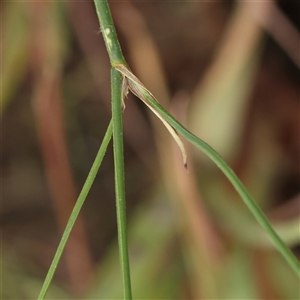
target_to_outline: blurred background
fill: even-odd
[[[299,258],[299,92],[299,1],[172,1],[109,1],[123,53],[132,70],[164,106],[189,129],[216,149],[234,170],[270,219],[277,232]],[[1,234],[2,282],[1,299],[36,299],[73,206],[90,169],[111,117],[110,100],[110,66],[92,0],[79,1],[1,1]],[[188,155],[188,173],[183,166],[180,151],[163,126],[139,100],[129,95],[124,113],[124,137],[128,225],[133,295],[135,299],[299,299],[299,281],[274,248],[222,173],[200,152],[186,143]],[[112,149],[110,145],[66,248],[46,299],[122,299],[122,293],[117,241]]]

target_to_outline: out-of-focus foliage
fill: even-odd
[[[231,165],[269,217],[283,239],[298,256],[299,240],[299,72],[293,55],[295,34],[299,40],[297,18],[293,17],[300,4],[296,2],[282,2],[277,6],[271,2],[195,1],[170,2],[166,1],[110,2],[122,49],[131,68],[158,100],[188,127],[218,150]],[[2,132],[1,203],[3,299],[31,299],[36,297],[54,253],[71,208],[90,168],[110,118],[110,101],[109,64],[92,1],[52,2],[34,2],[2,2],[1,118]],[[126,183],[133,298],[155,299],[299,299],[299,281],[271,246],[260,228],[215,166],[187,146],[189,171],[185,171],[178,150],[161,124],[150,118],[142,105],[132,97],[126,100],[124,123]],[[112,154],[109,148],[94,185],[83,208],[82,215],[69,243],[47,297],[51,299],[121,299],[121,285],[116,240],[116,225]],[[284,38],[280,34],[280,28],[286,28]]]

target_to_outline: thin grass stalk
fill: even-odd
[[[96,176],[99,168],[101,164],[110,140],[112,136],[113,130],[112,121],[111,121],[106,132],[100,147],[90,171],[74,207],[67,224],[52,262],[45,279],[39,295],[37,300],[43,300],[45,297],[48,290],[53,277],[63,252],[72,229],[88,194]]]
[[[121,74],[114,68],[112,68],[111,73],[112,99],[112,108],[113,130],[114,161],[115,167],[115,179],[116,201],[118,231],[119,254],[121,266],[123,287],[124,299],[132,299],[130,273],[127,237],[126,214],[125,186],[124,165],[123,142],[122,106],[122,95]]]
[[[202,140],[198,138],[190,132],[171,115],[152,97],[150,93],[141,86],[134,82],[134,85],[147,100],[148,104],[184,137],[190,142],[206,154],[221,170],[233,185],[234,187],[256,219],[265,231],[275,247],[279,251],[300,278],[300,263],[294,255],[277,234],[264,214],[237,176],[219,155],[218,153]],[[105,0],[94,0],[103,36],[110,59],[111,65],[114,66],[122,65],[126,66],[126,62],[121,51],[107,1]]]
[[[117,211],[118,234],[119,252],[121,267],[123,287],[124,299],[132,299],[128,249],[127,240],[126,214],[125,193],[124,168],[123,141],[122,110],[122,88],[121,75],[116,69],[112,68],[111,73],[112,95],[113,134],[115,170],[116,207]],[[112,67],[120,64],[123,65],[127,65],[122,53],[116,33],[115,27],[113,21],[108,4],[106,0],[94,0],[96,10],[100,24],[100,28],[103,36]]]
[[[95,5],[100,25],[100,29],[102,33],[110,60],[112,66],[120,64],[126,65],[126,62],[123,56],[122,52],[117,36],[115,28],[108,4],[106,0],[94,0]]]

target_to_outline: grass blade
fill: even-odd
[[[68,239],[71,231],[79,214],[79,213],[84,202],[92,185],[97,174],[99,168],[101,164],[107,148],[112,135],[112,120],[109,125],[93,164],[86,180],[77,200],[69,219],[52,262],[45,279],[39,295],[37,300],[43,300],[45,297],[53,277]]]
[[[300,278],[300,263],[291,251],[285,244],[275,231],[263,212],[239,179],[233,171],[216,151],[206,143],[193,134],[189,131],[159,104],[154,97],[152,97],[148,90],[141,85],[136,85],[136,87],[146,100],[150,106],[160,114],[163,119],[167,122],[179,133],[191,143],[202,151],[217,165],[232,184],[248,208],[265,231],[275,247],[282,255],[291,267]]]

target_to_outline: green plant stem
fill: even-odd
[[[300,264],[298,260],[288,247],[285,244],[275,231],[263,212],[239,179],[233,171],[216,151],[206,143],[194,135],[189,131],[170,114],[144,89],[140,86],[137,87],[147,100],[150,105],[172,126],[187,140],[202,151],[217,165],[232,184],[248,208],[265,231],[275,247],[282,255],[300,278]]]
[[[126,62],[124,58],[120,47],[115,28],[107,1],[105,0],[94,0],[95,5],[100,25],[101,30],[109,56],[112,67],[118,64],[122,64],[126,65]]]
[[[124,172],[123,138],[122,111],[122,99],[121,78],[121,74],[114,68],[112,68],[111,73],[112,97],[112,108],[113,130],[114,159],[115,169],[115,179],[116,201],[117,214],[118,232],[119,251],[122,275],[124,299],[132,299],[131,290],[129,260],[127,240],[126,213],[125,191]]]
[[[39,295],[38,300],[44,299],[55,272],[68,239],[71,231],[79,214],[79,213],[93,183],[104,156],[113,132],[112,127],[112,121],[111,121],[106,132],[101,145],[95,159],[87,178],[77,200],[69,219],[58,247],[42,287]]]
[[[125,299],[132,299],[130,276],[129,260],[127,240],[126,215],[125,190],[124,175],[123,135],[122,116],[122,90],[121,75],[116,69],[112,68],[111,73],[112,95],[112,107],[113,129],[114,156],[115,166],[115,177],[116,199],[119,251],[122,275],[123,289]],[[106,0],[94,0],[95,5],[101,29],[112,67],[120,64],[127,65],[122,53],[118,40],[108,4]]]
[[[137,86],[141,93],[143,93],[148,102],[161,116],[183,136],[190,142],[205,153],[222,171],[232,184],[256,219],[268,235],[274,245],[283,256],[292,268],[300,278],[300,265],[297,259],[276,233],[263,212],[253,199],[242,183],[231,169],[219,155],[216,151],[203,141],[198,138],[190,132],[183,126],[172,116],[145,90],[141,86]],[[108,4],[106,0],[94,0],[103,35],[112,66],[115,66],[119,64],[127,65],[122,53],[117,37],[114,25],[110,13]]]

